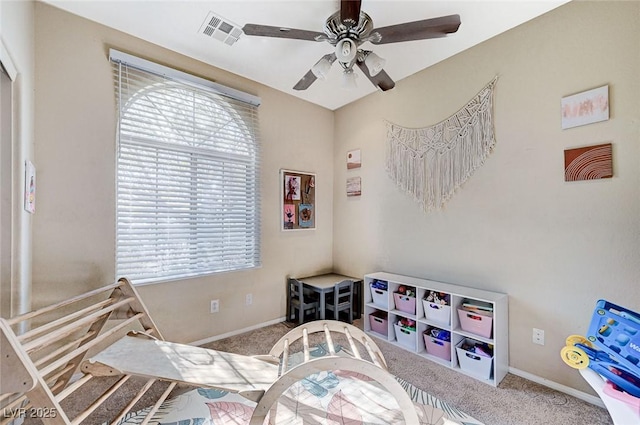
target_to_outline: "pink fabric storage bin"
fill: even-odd
[[[388,320],[386,316],[386,313],[382,312],[377,312],[370,315],[369,316],[371,331],[372,331],[385,336],[388,336]]]
[[[448,325],[450,324],[451,306],[445,305],[440,304],[423,300],[424,311],[426,319],[436,322]]]
[[[417,342],[416,337],[416,332],[414,329],[413,331],[402,327],[400,325],[394,324],[395,332],[396,339],[399,344],[413,351],[416,351],[416,346]]]
[[[460,325],[463,330],[486,338],[492,338],[492,328],[493,316],[487,316],[473,312],[467,311],[463,309],[458,309],[458,314],[460,321]]]
[[[437,339],[425,333],[423,334],[427,353],[448,361],[452,360],[451,359],[451,344],[450,342]]]
[[[396,309],[407,313],[415,315],[416,313],[416,298],[403,295],[398,293],[394,293],[394,300]]]

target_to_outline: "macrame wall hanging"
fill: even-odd
[[[497,76],[462,108],[452,116],[437,124],[423,128],[411,129],[387,122],[387,144],[386,167],[389,176],[399,187],[412,195],[414,199],[421,204],[425,211],[442,208],[445,202],[449,200],[457,188],[461,186],[485,160],[495,145],[493,118],[493,93],[497,80]]]

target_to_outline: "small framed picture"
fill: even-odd
[[[316,223],[316,203],[315,199],[316,177],[313,173],[281,169],[280,171],[281,201],[281,231],[298,230],[315,229]]]
[[[567,129],[575,127],[608,120],[609,118],[609,86],[605,85],[591,90],[586,91],[562,98],[561,102],[562,116],[562,129]]]
[[[25,163],[25,176],[24,199],[24,208],[27,212],[31,213],[35,212],[36,179],[36,171],[35,167],[31,161],[27,160]]]
[[[347,178],[346,185],[347,196],[351,197],[352,196],[360,196],[361,194],[361,177],[349,177],[351,178]]]
[[[360,168],[361,166],[361,153],[360,149],[356,149],[358,150],[352,150],[347,152],[347,169],[351,169]]]
[[[295,204],[289,204],[285,203],[283,207],[283,229],[293,229],[296,221]]]
[[[300,186],[301,176],[292,174],[287,174],[284,179],[285,181],[285,200],[292,201],[300,201]]]
[[[311,204],[299,204],[299,221],[298,223],[300,228],[309,228],[313,227],[314,223],[314,217],[315,215],[314,210],[314,206]]]

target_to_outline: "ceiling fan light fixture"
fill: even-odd
[[[346,63],[350,63],[356,57],[357,51],[357,47],[356,43],[352,40],[348,38],[344,38],[336,44],[335,53],[337,58],[339,62]]]
[[[364,62],[371,76],[375,76],[381,72],[386,64],[386,60],[382,58],[373,52],[369,52],[365,58]]]
[[[325,81],[331,68],[332,63],[330,61],[323,57],[313,66],[311,70],[314,75],[318,78]]]
[[[343,88],[348,89],[353,89],[357,88],[357,84],[356,80],[358,76],[358,75],[353,72],[353,69],[349,68],[344,70],[342,78],[342,82],[341,84]]]

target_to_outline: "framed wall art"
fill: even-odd
[[[609,86],[606,85],[601,87],[586,91],[562,98],[561,102],[562,114],[562,129],[566,129],[598,122],[609,120]]]
[[[313,173],[281,169],[280,171],[281,199],[281,231],[315,229],[316,225],[315,174]]]
[[[352,150],[347,152],[347,169],[361,168],[361,153],[360,149],[356,149],[358,150]]]
[[[351,177],[347,178],[346,183],[346,189],[347,195],[348,197],[355,196],[361,196],[361,177],[357,176],[359,177]]]
[[[35,211],[36,180],[36,170],[34,165],[31,161],[27,160],[25,162],[25,176],[24,199],[24,209],[28,212],[33,214]]]
[[[603,144],[570,149],[564,150],[565,174],[565,181],[572,181],[589,180],[609,178],[613,178],[612,147],[612,143]]]

